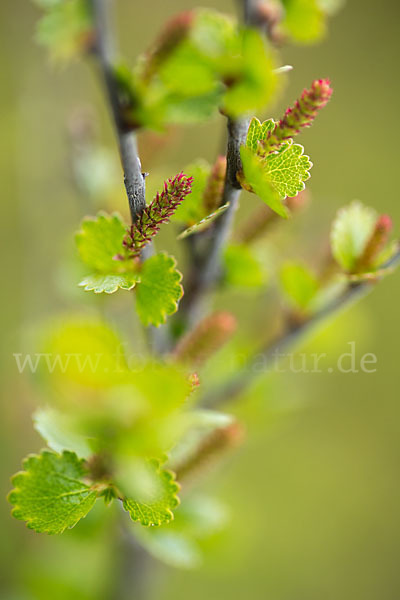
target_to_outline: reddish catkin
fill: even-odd
[[[269,151],[275,149],[285,140],[291,138],[298,134],[302,128],[310,126],[315,118],[319,110],[325,106],[330,99],[332,92],[329,79],[314,80],[309,89],[304,89],[300,97],[293,106],[287,109],[283,118],[276,124],[274,129],[269,134],[265,142],[265,145]]]
[[[194,330],[184,337],[175,350],[172,356],[178,361],[198,367],[206,361],[209,357],[220,349],[232,336],[236,328],[236,319],[231,313],[224,311],[220,311],[212,314],[201,321]]]
[[[372,267],[374,262],[382,251],[387,243],[392,227],[392,219],[387,215],[381,215],[376,222],[374,230],[366,245],[363,253],[358,262],[357,270],[364,270]]]
[[[141,212],[135,223],[131,225],[123,242],[124,247],[128,250],[130,256],[134,258],[138,256],[144,247],[158,232],[162,223],[167,222],[187,195],[191,192],[193,178],[181,173],[166,181],[162,192],[157,194],[153,201]]]

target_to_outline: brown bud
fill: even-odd
[[[213,213],[221,204],[224,186],[226,171],[226,156],[218,156],[209,176],[203,195],[203,203],[207,214]]]
[[[197,475],[202,471],[210,467],[228,451],[235,448],[243,441],[244,435],[244,430],[241,424],[235,422],[225,427],[216,429],[207,434],[200,442],[195,451],[189,456],[182,460],[180,464],[174,465],[173,468],[179,481],[190,476]]]
[[[230,339],[236,328],[236,319],[230,312],[222,311],[210,315],[201,321],[194,330],[182,339],[174,351],[173,356],[176,360],[188,364],[198,366],[202,365],[210,356],[216,352]]]

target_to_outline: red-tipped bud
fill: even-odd
[[[374,230],[366,245],[363,253],[359,261],[357,270],[364,270],[372,267],[375,261],[384,248],[388,241],[389,236],[393,226],[391,218],[387,215],[381,215],[376,222]]]
[[[293,137],[300,132],[302,128],[310,126],[315,118],[319,110],[325,106],[329,100],[332,94],[332,90],[329,79],[320,79],[314,81],[309,89],[304,89],[300,97],[293,106],[287,109],[283,118],[277,123],[265,142],[265,146],[268,151],[275,150],[285,140]]]
[[[198,366],[202,365],[210,356],[216,352],[230,339],[236,328],[236,318],[230,313],[223,311],[212,314],[202,320],[195,329],[182,339],[173,353],[174,358],[179,361],[185,363]]]
[[[203,195],[203,202],[207,215],[215,211],[220,206],[223,194],[226,171],[226,156],[218,156],[209,176]]]

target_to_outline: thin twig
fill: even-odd
[[[97,58],[103,77],[116,132],[123,171],[126,191],[128,198],[132,222],[134,223],[137,217],[146,206],[145,195],[145,178],[141,170],[141,165],[138,153],[136,133],[126,130],[121,115],[119,94],[114,69],[115,42],[110,25],[111,20],[108,8],[109,0],[90,0],[92,9],[95,32],[95,40],[93,50]],[[147,596],[149,557],[145,551],[139,546],[123,521],[119,534],[118,550],[119,554],[119,567],[115,585],[109,595],[110,600],[127,600],[134,597],[138,600],[144,600]],[[148,333],[152,347],[156,346],[156,336],[152,328]],[[151,254],[152,249],[150,245],[146,250],[147,255]]]
[[[276,339],[263,346],[255,353],[249,359],[235,374],[232,378],[205,395],[200,402],[202,406],[215,408],[235,401],[246,388],[259,376],[266,373],[272,367],[284,356],[284,352],[288,347],[292,347],[302,341],[305,335],[309,333],[328,317],[343,310],[368,293],[373,289],[378,280],[367,280],[350,282],[343,292],[335,299],[322,309],[297,325],[288,329]],[[400,263],[400,246],[393,256],[381,269],[391,268]],[[263,367],[260,373],[260,363]]]
[[[97,57],[103,76],[116,131],[124,177],[125,186],[128,198],[132,222],[136,221],[136,217],[145,207],[145,180],[141,170],[141,163],[138,155],[136,133],[126,130],[121,115],[118,85],[115,77],[114,68],[115,42],[111,33],[109,12],[107,7],[109,0],[91,0],[95,30],[94,51]]]

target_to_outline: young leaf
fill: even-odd
[[[308,156],[303,154],[304,150],[302,145],[285,142],[277,152],[273,152],[267,155],[265,159],[265,169],[268,179],[281,198],[292,197],[296,196],[298,192],[302,191],[305,187],[304,182],[309,179],[310,175],[309,170],[313,166]]]
[[[151,465],[156,476],[159,484],[154,494],[145,494],[146,497],[141,499],[125,498],[123,501],[123,507],[130,515],[133,521],[139,522],[144,526],[158,526],[165,523],[169,523],[174,518],[173,511],[179,504],[179,500],[177,493],[179,490],[179,486],[175,480],[172,472],[160,467],[158,461],[151,461]]]
[[[178,307],[178,303],[183,294],[183,289],[180,283],[182,276],[180,272],[176,269],[176,260],[164,253],[160,253],[144,261],[141,272],[141,282],[137,289],[136,296],[136,305],[138,314],[142,322],[145,326],[152,325],[158,326],[166,322],[166,317],[176,312]]]
[[[41,455],[31,455],[24,462],[25,470],[16,474],[12,479],[15,489],[9,493],[9,501],[14,507],[12,513],[15,518],[26,521],[28,527],[38,532],[45,532],[51,534],[62,533],[66,528],[71,528],[90,511],[97,497],[97,492],[82,481],[87,474],[84,462],[71,452],[64,452],[62,455],[47,451],[42,451]]]
[[[33,418],[34,423],[34,427],[46,442],[49,447],[56,452],[61,453],[65,450],[74,452],[83,458],[87,459],[93,452],[89,444],[88,439],[78,434],[74,429],[74,423],[71,418],[54,409],[47,407],[36,411]]]
[[[95,274],[85,277],[79,284],[80,287],[84,287],[84,291],[94,291],[95,294],[103,293],[111,294],[115,292],[119,289],[128,290],[132,290],[137,283],[141,281],[139,273],[124,273],[126,274],[112,275]]]
[[[284,206],[278,193],[272,186],[266,173],[265,166],[265,161],[246,146],[242,145],[240,151],[243,169],[244,180],[240,179],[242,185],[250,187],[252,191],[256,194],[273,210],[279,215],[284,218],[288,216],[286,207]]]
[[[266,277],[261,264],[256,258],[248,247],[244,245],[229,245],[226,250],[224,255],[225,267],[225,275],[224,279],[226,283],[236,286],[250,288],[254,288],[261,287],[265,282]]]
[[[123,242],[126,232],[126,227],[121,218],[117,213],[111,215],[101,212],[94,218],[88,218],[84,220],[81,225],[81,230],[76,234],[75,238],[78,251],[82,261],[95,272],[102,274],[114,274],[124,272],[130,262],[126,255],[124,260],[118,260],[117,257],[124,251]]]
[[[295,305],[297,307],[303,310],[308,308],[310,302],[314,299],[319,287],[318,281],[311,271],[303,265],[294,262],[292,263],[286,263],[281,270],[281,280],[282,286],[288,297]]]
[[[262,123],[255,117],[253,117],[250,123],[249,128],[247,134],[246,142],[246,146],[252,150],[253,152],[257,152],[258,146],[258,142],[263,141],[267,138],[268,132],[273,130],[275,126],[275,123],[273,119],[266,120]]]
[[[370,238],[373,233],[378,216],[375,210],[365,206],[358,201],[354,201],[349,205],[339,210],[331,230],[331,242],[332,254],[342,268],[346,271],[351,273],[356,270],[358,260],[360,259]]]
[[[82,222],[81,229],[76,235],[76,242],[80,256],[83,262],[95,272],[80,281],[79,286],[84,287],[85,291],[94,291],[94,293],[103,293],[111,294],[120,289],[131,291],[140,280],[139,272],[135,271],[137,264],[128,254],[123,244],[127,229],[121,218],[118,214],[108,215],[101,212],[96,219],[86,219]]]

